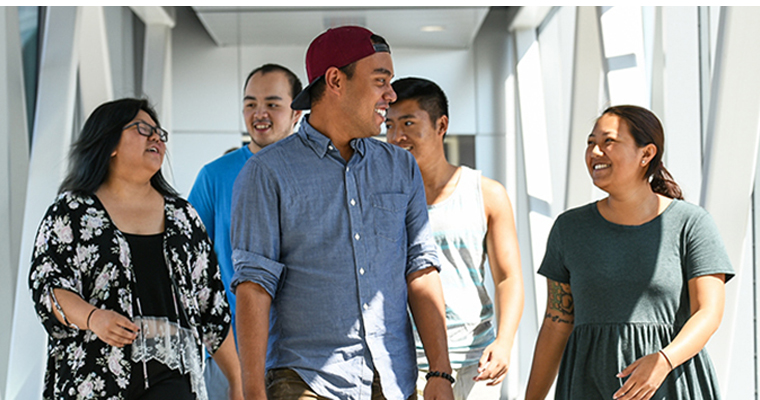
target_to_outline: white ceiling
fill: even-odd
[[[471,45],[490,7],[347,7],[230,7],[192,6],[194,10],[211,37],[219,46],[252,45],[289,46],[307,46],[318,34],[331,27],[349,24],[363,26],[384,37],[393,48],[416,48],[465,49]],[[427,26],[441,26],[444,30],[426,33],[420,29]]]

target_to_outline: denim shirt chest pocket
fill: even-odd
[[[406,234],[406,228],[405,219],[408,202],[408,196],[403,193],[378,193],[372,195],[370,199],[374,221],[374,227],[375,233],[378,237],[395,243],[404,238]]]

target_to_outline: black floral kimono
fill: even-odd
[[[78,294],[92,305],[121,313],[134,321],[133,296],[135,281],[128,242],[111,221],[104,207],[94,195],[82,196],[66,192],[60,195],[49,208],[39,227],[34,247],[29,283],[36,311],[48,334],[48,356],[43,399],[123,399],[132,373],[133,345],[117,348],[104,343],[91,331],[67,326],[59,322],[53,314],[56,301],[51,291],[56,288],[65,289]],[[189,327],[185,343],[187,348],[178,349],[188,359],[182,373],[188,373],[197,398],[205,399],[206,395],[202,377],[201,344],[214,354],[227,334],[231,319],[213,248],[197,213],[186,200],[165,196],[165,230],[163,234],[164,256],[179,304],[186,316]],[[166,352],[166,348],[158,348],[159,353]]]

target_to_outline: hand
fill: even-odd
[[[424,400],[453,400],[454,398],[452,384],[447,379],[439,377],[431,377],[427,382],[424,389],[423,396]]]
[[[96,334],[99,339],[108,344],[120,348],[133,342],[136,338],[139,327],[133,323],[126,317],[114,311],[105,309],[96,309],[89,317],[89,329]]]
[[[631,375],[620,389],[613,394],[613,399],[618,400],[648,400],[653,396],[671,370],[669,363],[661,353],[657,352],[640,358],[627,367],[616,376],[622,378]]]
[[[504,380],[510,364],[510,349],[503,345],[497,340],[486,347],[479,361],[478,370],[478,374],[473,380],[479,381],[492,380],[486,384],[492,386],[499,384]]]

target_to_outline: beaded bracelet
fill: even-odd
[[[448,380],[453,385],[455,382],[455,378],[453,377],[449,374],[445,372],[435,371],[429,371],[425,376],[426,380],[428,380],[432,377],[440,377]]]
[[[671,361],[666,353],[665,353],[663,349],[659,350],[659,353],[663,355],[664,359],[665,358],[669,365],[671,369],[671,372],[674,368],[674,367]]]

